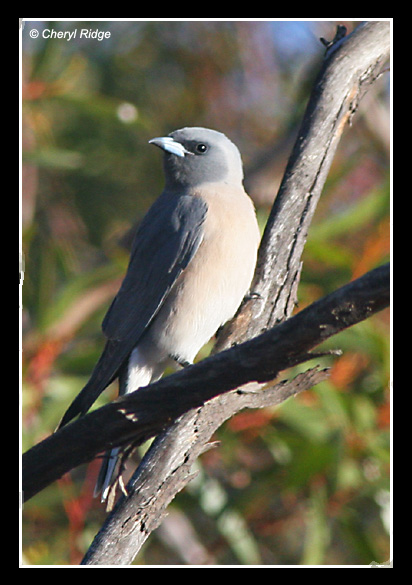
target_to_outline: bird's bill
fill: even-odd
[[[191,155],[194,153],[189,152],[182,144],[176,141],[170,136],[164,137],[159,137],[151,139],[149,143],[157,146],[165,151],[180,157],[184,157],[187,153]]]

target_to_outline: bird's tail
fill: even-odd
[[[109,493],[111,487],[119,475],[120,470],[118,469],[119,461],[120,448],[116,448],[106,452],[100,469],[94,492],[94,497],[97,497],[101,491],[101,502],[105,502],[107,500]]]
[[[122,354],[120,343],[109,340],[106,344],[104,349],[94,369],[88,382],[73,401],[63,416],[56,430],[64,426],[76,417],[86,414],[89,409],[95,401],[110,383],[118,377],[118,370],[122,362],[127,356]],[[113,360],[113,354],[116,354],[116,360]]]
[[[132,352],[127,364],[121,372],[119,378],[119,396],[132,392],[157,380],[161,377],[166,365],[158,362],[152,362],[147,354],[143,354],[137,346]],[[108,501],[108,509],[111,509],[111,501],[114,497],[110,498],[111,489],[118,481],[122,487],[120,463],[121,448],[114,448],[106,453],[99,473],[94,492],[95,498],[101,491],[101,502]]]

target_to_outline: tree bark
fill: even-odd
[[[212,398],[239,388],[253,380],[261,383],[254,390],[261,389],[281,371],[317,356],[309,351],[340,331],[368,317],[387,306],[389,302],[389,265],[385,265],[348,284],[306,308],[293,317],[255,338],[217,354],[175,374],[120,398],[84,416],[64,427],[32,448],[23,455],[23,488],[25,501],[71,469],[94,458],[97,454],[114,446],[121,446],[130,443],[137,445],[156,435],[169,426],[180,416],[191,409],[199,407]],[[237,409],[239,392],[232,394],[234,413]],[[263,406],[267,405],[263,390],[259,396]]]
[[[362,96],[380,75],[390,53],[390,22],[368,22],[360,25],[349,35],[343,38],[337,33],[337,41],[329,46],[312,91],[301,126],[263,235],[252,290],[255,294],[245,298],[236,318],[229,323],[214,350],[219,351],[235,342],[239,343],[288,318],[295,307],[302,263],[301,258],[309,227],[345,125],[352,120]]]
[[[298,376],[291,382],[285,381],[268,388],[262,393],[263,384],[252,383],[243,387],[238,392],[222,395],[206,403],[202,408],[190,410],[163,433],[158,436],[145,456],[127,487],[128,497],[122,497],[97,535],[82,562],[86,565],[119,565],[130,564],[150,534],[161,522],[171,501],[196,475],[191,469],[198,456],[216,444],[209,442],[212,435],[226,420],[244,408],[259,408],[279,404],[291,396],[308,389],[327,378],[328,371],[315,368]]]
[[[363,23],[348,37],[337,36],[326,52],[325,59],[311,95],[299,133],[263,236],[251,295],[245,299],[236,317],[223,330],[214,349],[215,353],[236,343],[240,343],[285,320],[290,316],[296,303],[296,294],[302,265],[301,258],[309,227],[343,129],[352,118],[362,96],[381,73],[390,51],[390,25],[386,22]],[[236,412],[237,393],[231,393],[215,399],[198,410],[190,412],[157,439],[132,480],[132,491],[128,498],[122,498],[96,538],[85,557],[82,564],[130,564],[151,531],[160,523],[167,505],[190,479],[191,455],[197,457],[201,450],[193,448],[193,436],[208,427],[210,408],[221,425],[219,413]],[[184,454],[183,461],[188,465],[157,469],[164,452],[171,461],[176,462],[177,453]],[[345,299],[340,314],[344,321],[357,310],[350,300]],[[156,485],[147,486],[146,479],[147,468],[156,476]],[[265,392],[261,387],[259,395],[263,405]],[[326,331],[331,324],[321,323],[320,327]],[[202,445],[211,438],[208,433]],[[387,272],[386,288],[390,285]],[[331,315],[337,315],[330,306]],[[313,321],[307,323],[309,327],[314,326]],[[385,295],[388,302],[389,287]],[[179,474],[179,480],[172,482]]]

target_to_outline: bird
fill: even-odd
[[[58,428],[67,424],[78,415],[83,416],[108,385],[118,378],[120,396],[158,380],[169,366],[186,367],[192,364],[200,349],[211,339],[218,329],[234,316],[250,287],[256,264],[260,235],[254,205],[243,186],[243,168],[241,156],[235,144],[221,132],[203,127],[186,127],[148,141],[163,151],[164,189],[144,217],[135,235],[126,275],[102,322],[102,330],[107,341],[87,383],[71,404],[62,418]],[[118,476],[119,448],[113,448],[103,462],[94,494],[101,493],[101,502],[105,501]]]

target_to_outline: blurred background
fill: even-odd
[[[312,86],[325,52],[319,38],[333,39],[337,24],[345,24],[349,32],[360,23],[344,21],[28,21],[22,32],[22,228],[24,272],[22,319],[23,340],[22,407],[23,451],[52,433],[65,409],[87,380],[104,344],[100,324],[125,272],[133,232],[153,200],[160,194],[163,186],[161,154],[146,142],[184,126],[205,126],[222,131],[236,143],[243,155],[246,189],[254,201],[262,230],[273,202]],[[333,565],[383,563],[389,559],[389,441],[389,311],[385,311],[331,339],[329,346],[343,349],[343,356],[314,361],[331,367],[330,380],[274,409],[246,411],[232,418],[216,433],[221,445],[202,456],[197,463],[199,476],[174,500],[161,527],[151,535],[134,564],[147,565]],[[309,234],[299,292],[298,310],[389,259],[389,75],[387,71],[364,98],[350,128],[345,130]],[[98,460],[71,472],[23,506],[23,561],[30,565],[78,564],[105,517],[104,507],[92,495],[99,464]],[[79,38],[82,29],[110,32],[109,38]],[[76,38],[50,38],[48,31],[76,31]],[[99,406],[117,395],[113,386],[97,401]],[[200,353],[199,360],[210,351],[211,344]]]

